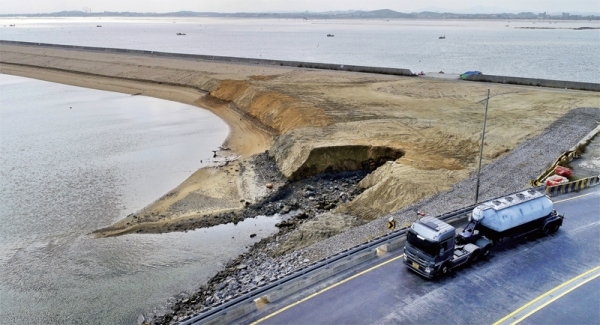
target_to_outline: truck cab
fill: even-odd
[[[433,278],[439,275],[448,273],[451,269],[468,261],[473,261],[478,258],[481,250],[480,246],[472,243],[467,243],[463,245],[457,245],[456,240],[456,229],[452,226],[434,217],[424,217],[413,223],[407,233],[407,238],[404,250],[404,263],[413,271],[427,278]],[[480,238],[478,244],[488,244],[480,242],[486,238]]]
[[[448,224],[442,221],[432,217],[424,217],[412,224],[407,233],[407,239],[404,250],[404,263],[412,270],[419,274],[428,278],[432,278],[442,272],[441,267],[449,258],[453,254],[455,242],[455,228]]]

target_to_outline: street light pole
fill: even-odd
[[[480,177],[482,158],[484,142],[486,124],[489,100],[490,90],[488,89],[486,102],[484,120],[483,125],[483,129],[481,139],[480,149],[479,164],[477,176],[477,180],[475,198],[475,204],[477,204],[478,200],[479,193]]]

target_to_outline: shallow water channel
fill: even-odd
[[[241,222],[181,233],[157,234],[135,234],[103,239],[94,238],[90,233],[144,207],[179,184],[206,161],[227,136],[227,125],[211,113],[199,108],[152,98],[85,89],[0,74],[0,215],[0,324],[134,324],[139,315],[165,303],[169,297],[193,289],[213,275],[230,259],[245,251],[251,244],[275,232],[276,218],[261,217]]]

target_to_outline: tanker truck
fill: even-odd
[[[475,207],[469,217],[469,222],[462,230],[458,230],[444,221],[428,216],[422,218],[412,224],[407,232],[407,238],[404,250],[404,262],[409,269],[427,278],[433,278],[439,275],[445,275],[458,266],[468,263],[476,262],[481,256],[487,256],[497,242],[533,235],[547,235],[558,230],[562,224],[564,217],[555,212],[551,199],[544,194],[533,190],[527,190],[514,194],[485,202]]]

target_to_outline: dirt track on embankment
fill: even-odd
[[[538,135],[548,125],[575,107],[600,107],[600,94],[590,92],[480,83],[419,77],[405,77],[178,59],[3,44],[0,50],[0,72],[77,86],[149,96],[176,101],[209,109],[229,124],[230,134],[219,157],[228,159],[197,171],[179,186],[138,213],[98,231],[97,236],[109,236],[132,232],[156,232],[187,229],[192,225],[207,226],[233,220],[221,216],[257,203],[284,185],[287,179],[298,180],[326,171],[370,169],[376,170],[360,183],[361,192],[350,201],[331,206],[332,218],[352,218],[351,224],[369,221],[426,197],[446,190],[472,173],[476,167],[484,106],[480,101],[491,91],[484,155],[484,165],[505,154],[522,142]],[[267,150],[283,176],[274,173],[264,176],[252,156]],[[265,183],[274,183],[273,189],[268,189]],[[396,163],[382,164],[390,159]]]

